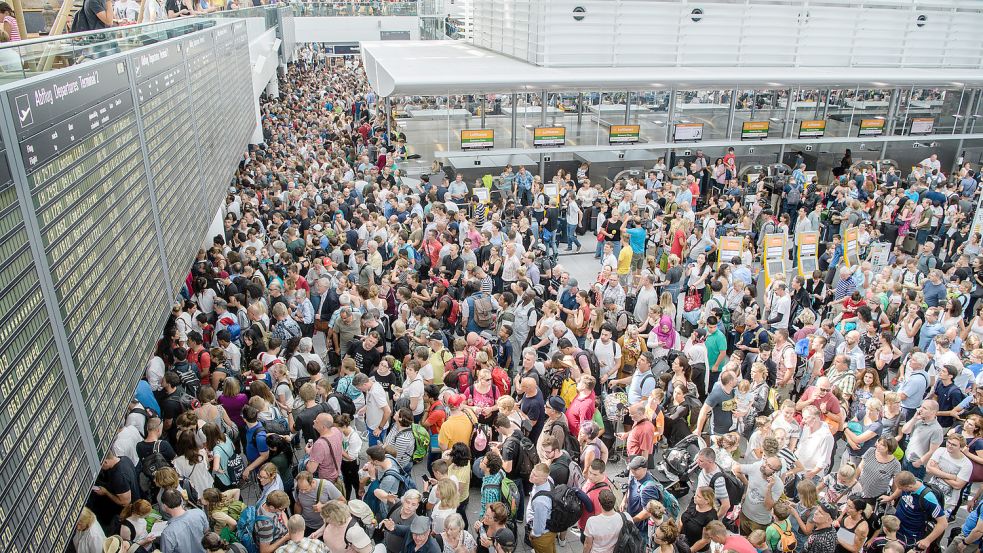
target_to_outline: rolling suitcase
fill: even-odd
[[[918,246],[916,238],[915,233],[911,232],[904,239],[902,243],[902,251],[909,255],[914,255],[917,251]]]
[[[899,233],[899,225],[886,223],[882,225],[881,236],[882,234],[881,240],[889,243],[893,246],[897,241]]]

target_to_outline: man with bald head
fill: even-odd
[[[306,446],[305,450],[309,457],[305,469],[316,477],[332,482],[340,492],[344,493],[344,487],[341,477],[341,468],[343,445],[343,433],[335,427],[332,415],[327,413],[321,413],[316,418],[313,425],[319,436],[313,443]]]
[[[523,419],[528,420],[532,428],[529,434],[529,438],[533,443],[537,442],[545,422],[545,400],[534,378],[526,377],[521,380],[519,391],[522,396],[520,403],[520,415]]]
[[[856,330],[852,330],[846,334],[842,343],[837,346],[835,352],[847,356],[850,370],[854,373],[862,369],[866,366],[865,355],[859,344],[861,336],[860,332]]]
[[[937,401],[929,399],[924,401],[916,411],[913,417],[903,426],[902,431],[909,439],[902,465],[903,470],[907,470],[920,479],[925,479],[926,466],[932,455],[944,441],[944,431],[937,418],[939,406]]]

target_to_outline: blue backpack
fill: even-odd
[[[268,517],[263,517],[258,514],[258,506],[254,505],[245,508],[240,515],[237,523],[236,534],[239,543],[246,549],[247,553],[259,553],[259,547],[254,538],[253,534],[255,523],[259,520],[268,520]]]
[[[230,312],[223,314],[219,321],[220,322],[225,325],[231,336],[232,342],[239,343],[241,332],[241,328],[238,321],[238,317]]]
[[[397,495],[401,497],[405,494],[407,490],[416,489],[417,487],[412,477],[405,474],[400,466],[392,456],[386,456],[392,461],[393,467],[384,472],[383,477],[392,475],[399,480]]]
[[[802,357],[808,356],[809,350],[809,338],[805,337],[796,342],[795,345],[794,350],[797,356]]]

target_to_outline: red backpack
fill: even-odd
[[[492,378],[493,384],[497,389],[500,396],[510,395],[510,380],[508,374],[500,367],[495,366],[492,370]]]
[[[446,293],[440,300],[442,302],[446,300],[450,302],[451,305],[449,310],[446,315],[447,322],[453,327],[457,324],[460,317],[460,307],[459,302]]]

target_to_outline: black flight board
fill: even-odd
[[[4,315],[0,320],[0,551],[64,550],[80,503],[88,491],[91,475],[82,447],[81,439],[44,302],[4,144],[0,140],[0,310]]]
[[[221,139],[220,134],[225,122],[218,118],[216,110],[223,91],[222,80],[216,59],[214,36],[214,30],[207,30],[190,37],[185,44],[185,54],[190,77],[190,89],[196,132],[198,153],[201,160],[213,160],[216,151],[215,142]],[[212,208],[219,205],[225,186],[216,176],[214,163],[202,164],[199,173],[203,201],[199,203],[199,210],[195,228],[197,236],[204,236],[215,214]]]
[[[234,26],[235,32],[234,36],[233,47],[230,51],[231,59],[230,66],[239,68],[235,73],[238,83],[236,90],[236,110],[234,114],[235,127],[236,131],[234,137],[239,148],[231,153],[231,162],[234,168],[238,163],[256,125],[256,114],[252,90],[251,65],[248,46],[249,42],[245,21],[237,21]]]
[[[201,238],[189,221],[202,217],[198,211],[201,200],[201,182],[198,176],[198,155],[188,81],[188,69],[184,61],[183,42],[170,42],[155,46],[135,56],[139,111],[143,122],[153,186],[156,196],[162,232],[167,238],[164,245],[170,274],[168,280],[175,290],[179,289],[184,277],[187,273]],[[189,206],[195,206],[194,213],[189,213]]]
[[[134,302],[125,296],[135,277],[154,272],[155,264],[145,265],[146,256],[157,252],[148,186],[125,61],[118,59],[70,70],[7,92],[11,106],[16,110],[18,143],[59,307],[75,363],[81,394],[100,455],[108,450],[129,392],[123,389],[133,371],[129,358],[109,365],[104,361],[122,352],[143,350],[145,342],[154,338],[129,331],[144,302]],[[163,277],[158,274],[161,286],[141,289],[147,298],[162,292]],[[28,102],[27,114],[17,101]]]

